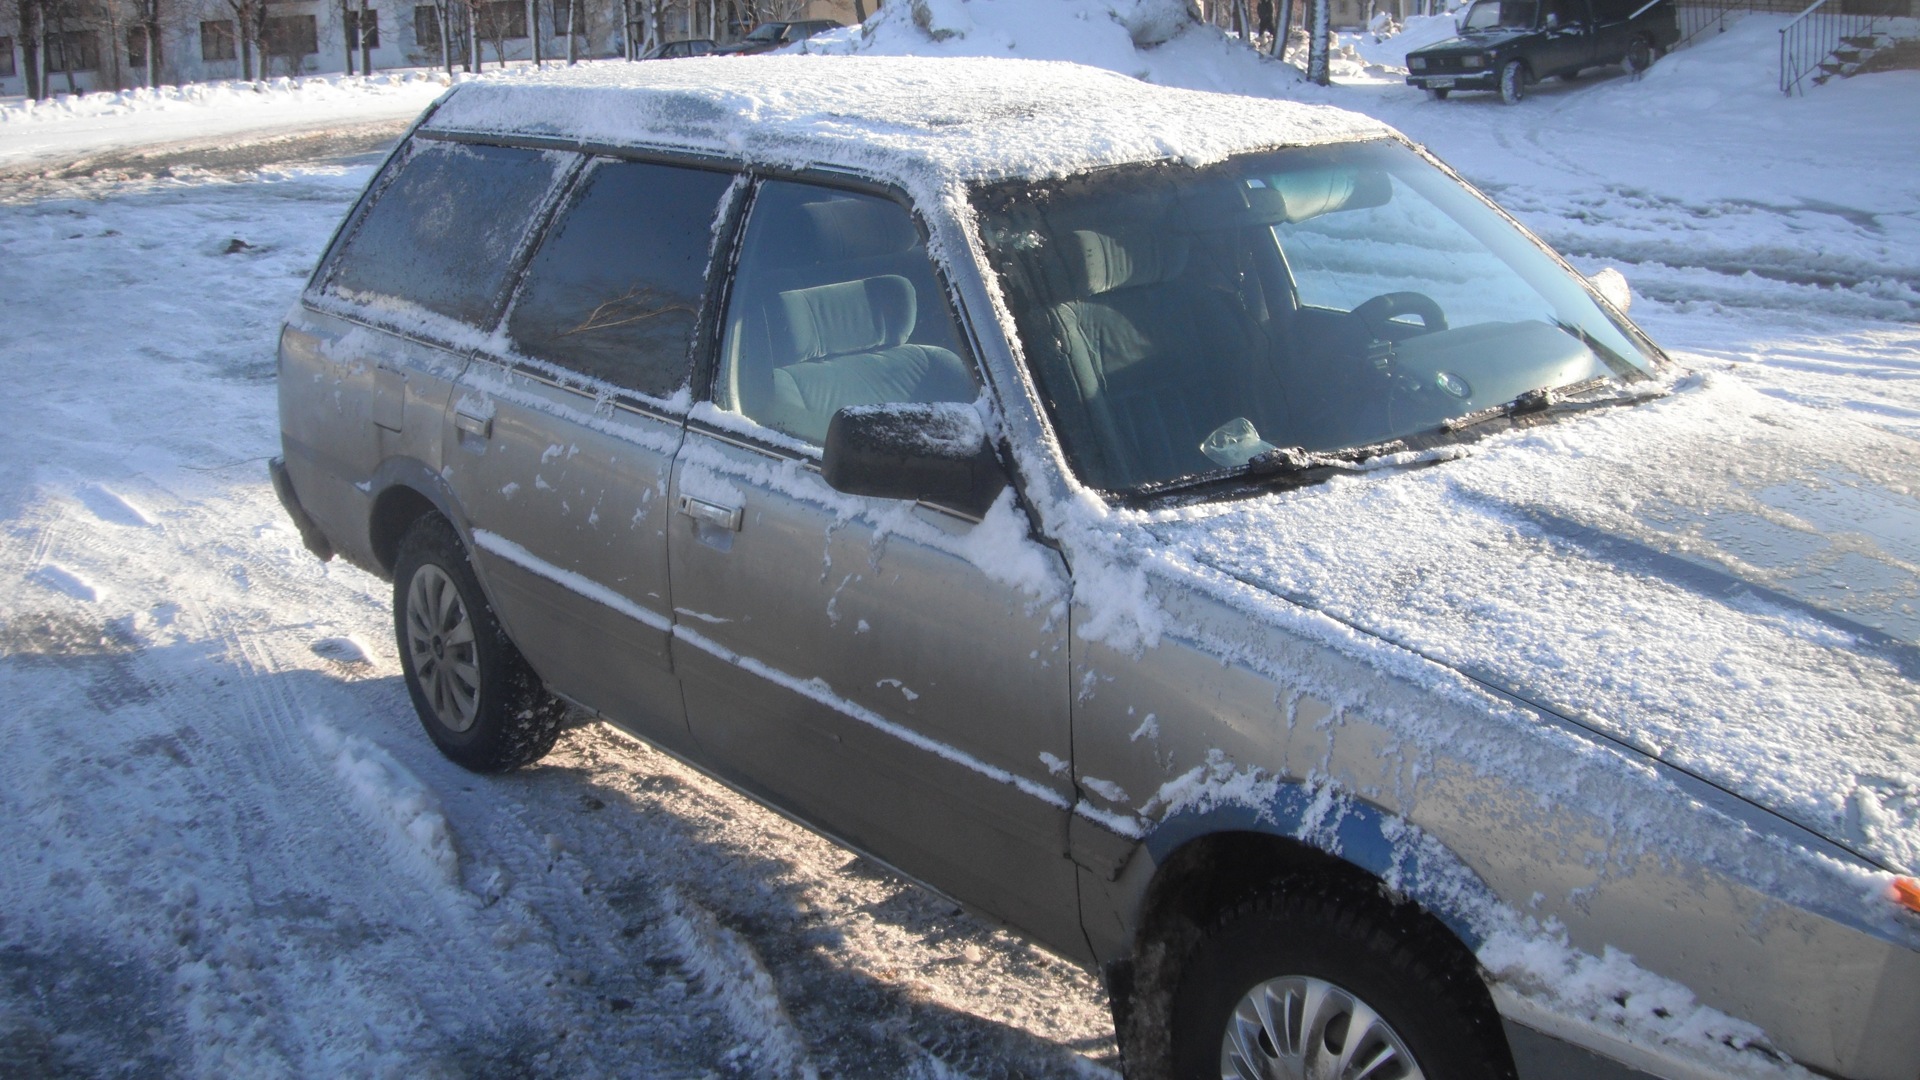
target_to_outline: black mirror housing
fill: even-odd
[[[940,403],[897,403],[842,408],[830,420],[823,451],[822,474],[829,486],[847,494],[931,502],[982,516],[1008,481],[989,444],[983,422],[971,403]]]

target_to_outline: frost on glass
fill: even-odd
[[[416,144],[342,244],[324,289],[342,299],[388,306],[397,301],[478,327],[489,327],[515,254],[571,156],[521,148],[421,141]]]

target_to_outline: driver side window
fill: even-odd
[[[756,193],[726,316],[715,404],[765,427],[818,447],[835,412],[848,406],[973,401],[978,385],[959,355],[947,304],[910,213],[890,200],[786,181],[766,181]]]

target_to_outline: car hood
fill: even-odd
[[[1920,869],[1920,442],[1780,400],[1721,375],[1687,377],[1670,396],[1636,406],[1561,418],[1469,446],[1467,456],[1422,469],[1386,468],[1232,503],[1154,512],[1144,522],[1170,558],[1204,575],[1222,572],[1277,598],[1315,610],[1603,734],[1779,814],[1891,870]]]
[[[1522,29],[1503,29],[1456,36],[1409,52],[1408,56],[1432,56],[1477,53],[1490,51],[1515,40],[1532,35],[1533,31]]]

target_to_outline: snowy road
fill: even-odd
[[[42,183],[0,207],[1,335],[12,392],[0,404],[0,578],[10,582],[0,616],[0,816],[13,825],[0,840],[0,1075],[1025,1075],[1086,1076],[1111,1057],[1104,999],[1089,976],[979,923],[598,724],[571,731],[542,765],[501,779],[472,776],[442,760],[420,733],[399,679],[383,582],[304,553],[264,481],[264,458],[277,449],[271,350],[274,328],[370,164],[137,181],[85,179],[52,198]]]
[[[0,181],[0,327],[0,582],[0,853],[0,1075],[1065,1076],[1100,1074],[1114,1061],[1104,999],[1091,977],[980,923],[598,724],[574,728],[541,765],[504,778],[473,777],[442,760],[418,730],[399,679],[383,582],[307,555],[265,484],[264,459],[275,450],[273,331],[396,121],[374,115],[318,132],[295,123],[268,141],[203,131],[164,145],[38,157]],[[1466,98],[1437,105],[1384,82],[1337,92],[1430,145],[1589,271],[1610,263],[1628,270],[1642,323],[1675,354],[1782,395],[1920,439],[1920,198],[1911,137],[1915,81],[1836,88],[1784,138],[1776,114],[1704,99],[1715,71],[1690,82],[1679,54],[1669,79],[1544,88],[1520,110]],[[1876,123],[1910,138],[1875,143]],[[1819,119],[1859,113],[1852,128]]]

